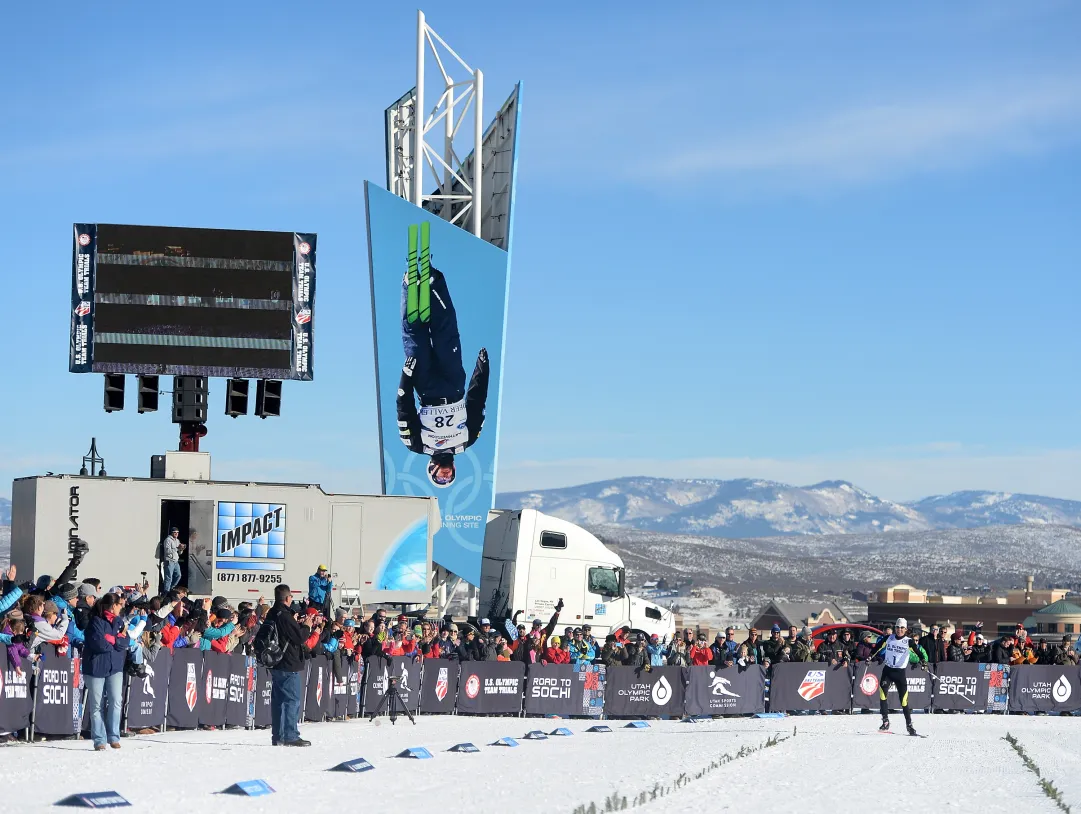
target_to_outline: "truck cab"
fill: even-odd
[[[672,638],[676,631],[673,613],[644,599],[627,595],[625,570],[621,558],[589,532],[569,522],[529,509],[517,510],[496,510],[489,512],[484,544],[478,614],[489,617],[510,618],[519,610],[518,622],[528,625],[537,617],[547,624],[560,597],[565,601],[558,628],[590,624],[594,637],[603,641],[604,636],[627,624],[635,631]]]

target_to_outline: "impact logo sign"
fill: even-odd
[[[217,557],[222,558],[259,559],[285,559],[286,506],[279,504],[241,503],[218,502]]]
[[[805,675],[797,691],[800,696],[806,701],[810,701],[822,695],[825,691],[825,686],[826,678],[824,670],[810,670]]]

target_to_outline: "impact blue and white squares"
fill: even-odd
[[[284,504],[221,502],[218,506],[217,539],[216,550],[218,559],[285,559],[286,530],[285,523],[286,512]]]

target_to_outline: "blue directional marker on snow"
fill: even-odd
[[[374,767],[370,762],[362,758],[352,760],[343,762],[338,764],[330,769],[332,771],[353,772],[358,773],[372,770]]]
[[[229,794],[252,797],[264,796],[275,791],[265,780],[259,779],[245,781],[240,781],[225,789],[222,793]]]
[[[626,724],[624,728],[642,729],[649,728],[649,724],[644,721],[633,721]]]
[[[549,733],[552,736],[572,736],[574,733],[566,727],[560,727]]]
[[[452,747],[447,751],[459,753],[472,753],[481,751],[474,744],[467,742],[463,742]]]
[[[499,746],[516,747],[520,744],[514,738],[508,737],[502,737],[490,745],[495,746]]]
[[[55,805],[94,808],[106,808],[128,806],[132,804],[115,791],[81,793],[71,795],[57,802]]]
[[[423,747],[415,747],[404,750],[396,756],[400,758],[429,759],[433,757],[429,750]]]
[[[612,732],[611,727],[604,725],[595,725],[587,730],[587,732],[596,733],[608,733]]]

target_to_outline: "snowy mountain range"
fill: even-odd
[[[828,481],[801,487],[765,480],[683,480],[640,477],[631,477],[571,487],[497,495],[497,507],[536,509],[584,525],[614,524],[643,530],[733,538],[746,538],[795,535],[862,534],[890,531],[916,532],[943,529],[964,529],[1003,525],[1042,525],[1081,526],[1081,502],[1027,495],[967,490],[902,504],[880,498],[846,481]]]

